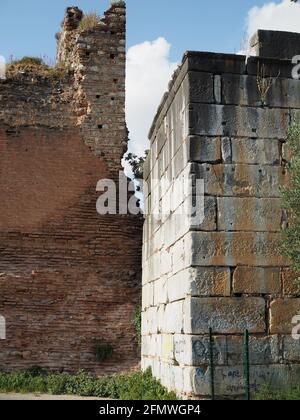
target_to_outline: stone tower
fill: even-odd
[[[213,360],[216,397],[221,398],[242,398],[245,391],[243,368],[243,331],[248,328],[250,335],[250,384],[252,392],[261,383],[271,383],[275,386],[291,385],[300,376],[300,343],[292,338],[292,318],[300,312],[299,295],[287,262],[281,257],[277,246],[286,216],[281,208],[280,187],[287,182],[286,164],[288,153],[285,143],[289,123],[300,118],[300,82],[292,78],[292,59],[300,42],[300,35],[260,31],[251,44],[259,55],[246,61],[245,56],[196,52],[187,52],[162,101],[150,132],[151,151],[145,169],[145,179],[149,187],[146,204],[151,214],[146,217],[144,229],[143,262],[143,293],[142,358],[143,368],[151,367],[154,374],[164,385],[185,397],[208,398],[211,393],[211,378],[209,332],[211,327],[214,338]],[[183,208],[195,195],[195,189],[189,194],[175,188],[175,182],[186,173],[194,188],[197,180],[204,180],[204,221],[195,225]],[[171,207],[169,213],[160,212],[167,204]],[[271,86],[267,93],[260,86]]]

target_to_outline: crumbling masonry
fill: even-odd
[[[250,384],[252,392],[259,384],[271,382],[273,386],[292,385],[300,376],[300,342],[292,338],[292,318],[300,312],[299,293],[293,276],[279,252],[277,243],[287,218],[281,207],[279,187],[287,182],[286,163],[289,158],[285,142],[288,125],[294,119],[300,121],[300,81],[292,79],[291,57],[299,53],[300,35],[260,31],[252,43],[258,56],[247,60],[245,56],[194,52],[187,52],[159,108],[150,133],[151,151],[145,167],[145,178],[150,189],[145,201],[152,214],[147,216],[144,224],[143,273],[142,364],[144,369],[150,366],[154,374],[167,387],[186,397],[207,398],[211,397],[208,334],[211,327],[214,337],[215,392],[217,398],[242,398],[245,392],[242,335],[246,328],[250,333]],[[205,219],[201,225],[193,225],[182,208],[191,197],[175,189],[175,181],[184,173],[188,173],[193,182],[203,179],[205,191]],[[164,211],[170,201],[172,210],[169,216]]]
[[[22,70],[0,82],[0,249],[0,314],[6,318],[6,340],[0,340],[0,369],[8,371],[39,366],[53,370],[74,371],[83,368],[99,374],[125,370],[139,365],[139,357],[132,319],[140,300],[141,221],[139,217],[114,215],[100,216],[96,210],[96,201],[100,194],[96,192],[97,182],[104,178],[118,179],[122,156],[127,147],[127,130],[125,122],[125,2],[117,1],[107,12],[95,28],[79,32],[78,27],[82,18],[82,12],[76,8],[68,8],[58,40],[58,63],[66,70],[43,76]],[[99,360],[100,353],[110,352],[114,352],[105,360]]]

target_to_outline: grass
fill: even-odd
[[[176,395],[167,391],[157,380],[152,377],[151,371],[141,372],[140,371],[97,378],[84,371],[79,371],[76,375],[72,375],[64,373],[48,373],[39,368],[34,368],[23,372],[15,373],[0,373],[0,392],[5,393],[13,392],[18,393],[51,394],[54,395],[73,395],[124,400],[172,400],[176,399]]]
[[[78,29],[79,32],[96,29],[95,28],[99,23],[101,19],[101,17],[95,12],[91,12],[89,13],[84,15],[82,19],[79,24]]]
[[[66,67],[62,64],[54,66],[50,66],[46,64],[42,58],[26,56],[19,60],[14,60],[10,62],[7,66],[7,75],[12,77],[22,72],[33,74],[36,76],[46,77],[50,79],[59,79],[63,77],[66,73]]]
[[[275,390],[271,388],[273,387],[266,385],[264,385],[257,391],[254,397],[254,400],[300,400],[300,385],[295,387],[282,389],[280,390]]]

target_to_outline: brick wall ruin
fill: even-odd
[[[143,271],[142,364],[144,369],[150,366],[154,374],[167,387],[186,397],[209,398],[211,393],[210,380],[208,334],[211,327],[214,337],[215,391],[218,398],[241,398],[245,392],[243,369],[243,330],[248,329],[250,333],[250,384],[252,392],[259,384],[271,382],[274,386],[294,383],[300,373],[300,342],[292,339],[292,319],[300,311],[300,300],[292,274],[278,250],[277,244],[286,221],[286,215],[281,208],[279,187],[287,182],[286,163],[288,156],[285,140],[289,123],[300,118],[300,98],[299,81],[292,79],[291,55],[272,58],[272,50],[260,46],[258,51],[264,51],[265,57],[250,57],[247,62],[244,56],[195,52],[188,52],[170,84],[169,91],[164,97],[150,132],[151,150],[145,169],[145,179],[149,187],[146,205],[151,212],[146,218],[144,229]],[[194,224],[182,209],[191,197],[188,192],[176,189],[175,181],[185,172],[194,183],[203,178],[205,219],[201,225]],[[263,92],[259,92],[258,82],[272,76],[272,86],[265,99]],[[281,46],[288,45],[287,34],[280,34]],[[171,210],[170,214],[164,212],[169,202]],[[276,42],[276,50],[284,52],[285,48],[280,49]]]
[[[40,366],[54,370],[74,371],[83,368],[98,374],[120,371],[137,366],[139,357],[132,319],[140,298],[141,221],[139,217],[114,215],[100,216],[96,210],[96,201],[100,194],[96,192],[97,181],[104,178],[118,179],[122,156],[127,147],[127,130],[125,120],[125,2],[115,2],[95,28],[79,32],[78,27],[83,13],[76,8],[68,8],[58,40],[58,61],[63,71],[49,75],[40,75],[27,70],[16,72],[0,83],[0,261],[0,314],[6,318],[6,340],[0,340],[0,369],[8,371]],[[97,345],[113,347],[113,356],[102,362],[96,360]]]

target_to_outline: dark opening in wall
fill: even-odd
[[[110,58],[113,59],[115,59],[115,55],[114,54],[110,54]]]
[[[102,129],[103,127],[102,123],[101,125],[100,123],[98,126],[98,129]]]
[[[100,97],[100,95],[96,95],[96,98],[99,99]]]

